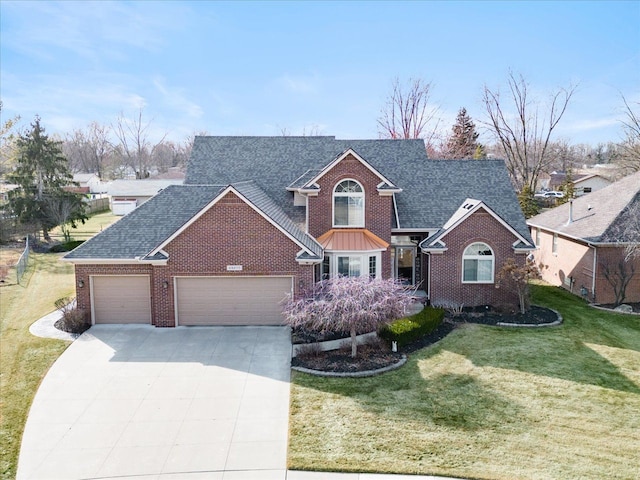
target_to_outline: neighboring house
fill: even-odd
[[[185,178],[185,174],[180,167],[169,167],[167,172],[162,173],[155,175],[150,179],[155,180],[166,179],[183,180],[183,182]]]
[[[181,185],[183,181],[179,179],[169,180],[154,180],[146,179],[144,180],[115,180],[110,184],[108,192],[110,199],[111,209],[114,215],[125,215],[144,203],[160,191],[172,185]]]
[[[282,324],[282,301],[286,294],[297,294],[321,279],[341,275],[395,278],[424,291],[434,304],[445,301],[468,305],[504,305],[517,303],[513,291],[496,288],[496,276],[502,264],[511,257],[522,263],[534,245],[502,160],[428,161],[423,140],[337,140],[333,137],[196,137],[184,185],[170,186],[64,258],[75,265],[78,307],[90,312],[93,323],[143,322],[159,326],[229,324]]]
[[[608,179],[600,175],[594,174],[572,174],[571,176],[575,194],[576,197],[589,193],[597,191],[613,183]],[[565,183],[567,177],[566,173],[553,172],[550,176],[545,189],[555,191],[560,190],[561,186]]]
[[[102,198],[104,194],[106,194],[110,185],[110,182],[102,182],[99,176],[94,173],[77,173],[73,175],[73,181],[78,183],[83,192],[91,194],[91,198]]]
[[[640,171],[595,192],[530,218],[528,222],[537,247],[535,259],[549,267],[542,272],[543,279],[552,284],[561,286],[594,302],[607,304],[616,302],[614,287],[606,277],[607,273],[618,287],[622,278],[635,272],[626,289],[627,302],[640,302],[640,258],[627,262],[623,262],[626,246],[640,244]]]

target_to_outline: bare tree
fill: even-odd
[[[16,138],[14,130],[18,121],[20,120],[19,115],[1,122],[0,127],[0,177],[7,173],[10,169],[16,153]],[[0,99],[0,114],[2,111],[3,105]]]
[[[640,106],[640,102],[629,103],[624,96],[622,98],[625,105],[626,120],[622,121],[625,137],[616,156],[615,161],[621,171],[621,175],[625,176],[640,170],[640,111],[636,111]]]
[[[151,121],[143,123],[143,108],[139,108],[137,117],[133,119],[126,118],[123,113],[120,114],[114,127],[114,131],[119,143],[116,149],[122,157],[123,163],[125,163],[136,171],[136,176],[141,179],[148,177],[152,162],[153,156],[159,145],[163,143],[167,135],[166,132],[157,143],[152,144],[149,138],[148,131]]]
[[[488,117],[487,125],[506,156],[507,167],[513,181],[520,191],[526,184],[534,192],[538,177],[553,160],[549,147],[552,134],[565,113],[570,100],[575,90],[574,86],[558,89],[551,94],[550,102],[546,107],[546,111],[541,111],[540,102],[529,97],[529,86],[522,75],[510,73],[508,81],[510,99],[504,103],[498,90],[492,90],[485,85],[483,92],[483,101]],[[506,108],[510,101],[515,112]]]
[[[105,179],[106,170],[108,169],[108,163],[112,160],[114,149],[109,137],[111,132],[110,127],[102,125],[96,122],[91,122],[85,130],[77,129],[67,136],[63,144],[63,150],[69,161],[71,170],[75,172],[93,173],[97,173],[101,179]]]
[[[420,138],[424,139],[428,150],[434,148],[434,143],[436,139],[440,120],[437,116],[439,108],[433,106],[429,103],[432,85],[419,79],[409,79],[407,85],[403,86],[397,77],[393,82],[391,92],[378,120],[378,129],[380,138],[403,139],[415,139]]]

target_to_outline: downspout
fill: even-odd
[[[596,293],[595,289],[596,285],[596,279],[597,257],[597,249],[595,245],[589,244],[593,249],[594,254],[593,255],[593,261],[592,282],[592,297],[593,303],[596,303]]]
[[[427,289],[426,294],[427,292],[427,298],[430,303],[431,297],[430,293],[431,289],[431,257],[430,253],[426,253],[427,259]]]

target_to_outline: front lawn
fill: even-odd
[[[55,309],[54,303],[58,298],[73,295],[73,265],[59,262],[60,254],[37,254],[32,252],[28,269],[19,286],[15,283],[0,287],[0,473],[0,478],[11,479],[15,478],[21,439],[28,411],[40,382],[51,365],[69,344],[59,340],[38,338],[30,334],[28,329],[31,323]]]
[[[368,379],[344,379],[322,378],[294,372],[292,378],[289,469],[424,474],[483,479],[616,478],[639,478],[640,467],[640,317],[611,314],[587,307],[581,300],[560,289],[547,286],[534,287],[535,302],[561,311],[565,323],[559,327],[539,329],[512,329],[466,324],[438,343],[412,354],[406,366],[396,371]]]
[[[34,321],[55,310],[54,302],[59,298],[74,295],[74,284],[73,265],[58,260],[65,254],[38,254],[31,251],[28,270],[18,286],[15,282],[15,268],[9,276],[10,281],[0,286],[0,479],[15,479],[22,434],[29,409],[40,382],[52,364],[65,349],[70,342],[36,337],[30,334],[28,328]],[[107,212],[92,217],[83,225],[72,231],[72,236],[82,239],[88,239],[119,218]],[[2,257],[11,253],[3,249]]]

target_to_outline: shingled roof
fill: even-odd
[[[529,219],[527,223],[534,227],[538,227],[571,237],[594,243],[640,242],[640,231],[626,228],[629,223],[638,220],[632,213],[632,209],[640,209],[637,205],[640,204],[640,171],[618,181],[606,187],[573,200],[573,207],[571,213],[571,205],[567,203],[542,213]],[[568,222],[571,214],[572,221]]]
[[[301,225],[304,221],[304,207],[294,207],[288,188],[298,187],[311,176],[350,148],[403,191],[395,194],[399,224],[392,227],[406,229],[438,229],[447,221],[465,199],[469,197],[481,199],[525,238],[531,239],[503,160],[428,160],[423,140],[338,140],[331,136],[309,137],[224,137],[198,136],[195,140],[185,180],[185,184],[228,183],[252,180],[295,222]]]
[[[224,186],[214,185],[189,187],[174,185],[166,188],[148,201],[141,205],[96,236],[84,243],[64,257],[67,260],[96,259],[114,260],[121,259],[143,259],[172,234],[185,224],[216,197],[223,190]]]
[[[87,259],[122,260],[161,260],[165,259],[157,250],[217,197],[231,187],[303,247],[300,258],[307,260],[318,260],[322,258],[322,247],[289,219],[279,206],[274,203],[252,180],[229,185],[174,185],[168,187],[95,237],[86,242],[65,256],[68,261]]]

